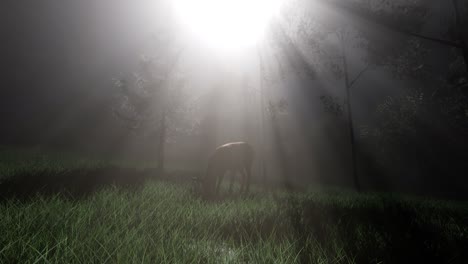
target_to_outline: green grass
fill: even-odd
[[[1,250],[0,259],[6,262],[34,262],[38,260],[59,263],[112,263],[116,262],[129,263],[155,263],[168,262],[188,263],[192,262],[211,263],[246,260],[268,262],[279,257],[282,263],[290,263],[292,256],[291,241],[279,242],[259,237],[257,241],[250,242],[238,240],[246,231],[242,226],[274,217],[276,206],[272,200],[263,198],[252,200],[238,200],[216,203],[208,203],[194,197],[187,189],[162,183],[152,183],[139,192],[122,191],[110,188],[79,202],[66,200],[59,197],[45,198],[38,197],[31,202],[25,203],[10,201],[1,206],[0,230],[5,231],[0,239]]]
[[[276,195],[258,192],[246,197],[227,197],[218,201],[204,201],[193,194],[188,186],[179,186],[165,182],[148,182],[142,190],[134,191],[110,187],[80,200],[65,199],[59,195],[51,197],[38,196],[28,201],[8,200],[0,205],[0,262],[5,263],[334,263],[403,262],[416,260],[461,263],[465,260],[468,236],[466,204],[455,204],[407,199],[397,199],[376,194],[361,195],[350,193],[342,194],[322,191],[292,194],[283,193]]]
[[[0,202],[0,263],[468,263],[468,203],[427,199],[393,194],[371,193],[362,194],[338,189],[314,188],[304,192],[265,191],[257,187],[247,196],[226,195],[210,202],[195,194],[190,184],[181,180],[174,182],[150,180],[137,188],[129,188],[125,185],[113,185],[110,179],[99,187],[76,197],[63,195],[58,187],[79,185],[86,189],[90,186],[84,183],[103,175],[119,174],[118,179],[126,183],[125,176],[136,178],[139,170],[123,169],[99,170],[111,163],[61,156],[1,152],[0,173],[16,180],[8,191],[27,191],[29,195],[4,197]],[[35,193],[44,183],[53,185],[48,192]],[[5,181],[0,184],[0,197],[10,181]],[[51,183],[62,180],[64,185]]]
[[[68,170],[106,168],[110,167],[131,168],[152,168],[156,167],[155,162],[129,161],[115,158],[92,157],[80,155],[74,153],[53,151],[49,150],[46,151],[39,148],[34,149],[28,148],[20,149],[0,146],[0,179],[23,173],[35,174],[39,171],[48,171],[54,173],[56,173]]]

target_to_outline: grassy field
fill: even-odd
[[[199,197],[187,182],[152,179],[133,185],[104,184],[86,195],[72,196],[56,188],[27,190],[32,193],[27,196],[4,196],[0,203],[0,263],[468,263],[468,204],[374,193],[360,194],[343,190],[321,189],[311,189],[305,192],[265,191],[258,189],[245,196],[227,195],[215,200],[207,201]],[[11,177],[18,177],[20,183],[43,176],[48,181],[85,175],[87,180],[98,176],[103,170],[78,169],[71,165],[65,173],[58,170],[40,169],[15,170]],[[132,169],[113,169],[106,174],[120,173],[129,177],[140,172]],[[9,192],[7,188],[12,183],[4,180],[2,194]]]

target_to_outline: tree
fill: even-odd
[[[321,91],[325,94],[320,97],[327,110],[335,110],[338,116],[345,107],[346,111],[346,122],[348,126],[351,157],[352,161],[352,177],[356,191],[361,189],[358,175],[356,143],[354,132],[355,131],[352,110],[351,89],[361,77],[370,67],[371,63],[367,61],[363,68],[358,71],[352,77],[349,69],[349,65],[346,45],[351,43],[355,46],[363,46],[367,44],[363,39],[359,32],[352,28],[346,21],[341,19],[334,21],[328,20],[313,11],[305,9],[298,9],[298,3],[291,12],[300,12],[287,16],[292,20],[287,20],[289,28],[295,30],[290,30],[288,36],[282,36],[283,39],[287,38],[294,43],[293,46],[299,47],[305,42],[309,52],[314,55],[315,64],[313,66],[315,74],[321,73],[322,77],[328,78],[343,79],[345,99],[343,108],[340,103],[335,102],[336,97],[332,96],[326,91]],[[333,42],[338,43],[338,47],[333,44]]]
[[[436,34],[432,33],[428,34],[421,32],[431,10],[438,7],[430,7],[431,1],[400,1],[382,0],[372,4],[368,1],[350,1],[322,0],[322,2],[338,10],[344,15],[350,16],[355,22],[355,24],[359,24],[389,33],[417,39],[421,41],[438,44],[450,48],[457,49],[463,58],[464,64],[465,75],[468,76],[468,46],[466,29],[468,20],[468,7],[466,3],[461,4],[459,0],[455,0],[445,1],[445,4],[450,5],[453,15],[453,21],[446,21],[445,30],[442,34]],[[467,81],[464,85],[468,85]]]
[[[327,110],[340,110],[336,113],[340,114],[342,109],[346,109],[349,127],[355,186],[359,189],[359,183],[357,171],[356,151],[352,111],[351,88],[368,69],[370,65],[383,66],[394,73],[395,77],[401,78],[426,79],[428,83],[434,82],[427,80],[442,74],[434,74],[434,70],[429,68],[426,63],[430,48],[427,42],[435,43],[456,49],[460,51],[465,65],[464,70],[468,64],[465,56],[467,48],[463,29],[466,22],[466,5],[463,11],[458,0],[450,1],[455,17],[453,23],[447,29],[448,39],[422,34],[423,27],[432,8],[427,1],[416,0],[412,1],[388,0],[373,1],[361,0],[348,1],[330,0],[322,0],[313,2],[297,0],[293,2],[285,13],[283,36],[290,50],[305,50],[304,45],[308,50],[302,53],[313,55],[312,68],[306,63],[302,63],[313,70],[313,78],[318,74],[344,80],[345,94],[345,107],[341,107],[341,103],[334,102],[335,97],[328,94],[324,90],[321,99]],[[351,76],[353,71],[350,67],[347,51],[349,45],[356,46],[366,51],[365,66],[360,70],[354,70],[355,75]],[[468,86],[467,77],[462,77],[454,73],[452,79],[460,86]],[[330,41],[332,35],[336,42]],[[459,56],[455,56],[457,62]]]
[[[466,22],[466,7],[460,9],[460,2],[456,0],[444,2],[451,5],[455,20],[441,24],[446,30],[441,34],[423,27],[429,19],[428,15],[433,7],[426,3],[414,1],[408,9],[401,8],[402,4],[398,1],[390,2],[385,0],[380,2],[389,6],[378,11],[368,6],[355,4],[364,1],[344,2],[332,1],[340,10],[369,27],[378,28],[400,40],[403,45],[391,56],[372,50],[374,59],[378,59],[381,65],[392,71],[394,77],[409,80],[417,83],[407,88],[399,95],[389,97],[377,107],[374,120],[360,132],[364,137],[367,147],[372,149],[381,166],[395,175],[416,174],[424,181],[424,185],[439,190],[443,189],[440,175],[450,175],[451,182],[462,183],[458,171],[467,169],[464,165],[468,119],[468,93],[466,44],[463,27]],[[446,56],[442,62],[433,59],[434,50],[438,52],[452,50],[451,56]],[[373,36],[367,33],[367,40],[374,40]],[[450,188],[460,188],[455,184]]]
[[[129,76],[116,79],[114,85],[118,89],[117,98],[117,105],[114,107],[113,112],[117,118],[123,122],[130,130],[143,130],[151,136],[157,136],[157,160],[158,172],[160,175],[164,173],[165,165],[165,145],[169,136],[177,130],[181,130],[181,121],[186,113],[184,91],[185,79],[178,66],[182,50],[170,34],[167,33],[156,36],[153,44],[155,48],[154,54],[150,56],[143,56],[140,61],[140,65],[136,72]]]
[[[286,113],[288,102],[283,98],[276,101],[271,98],[268,90],[274,83],[282,80],[285,73],[280,70],[279,72],[274,72],[268,67],[269,63],[266,60],[265,47],[262,48],[258,47],[257,52],[259,67],[259,89],[256,89],[249,85],[245,78],[244,81],[244,86],[245,94],[252,92],[259,96],[260,112],[260,127],[259,132],[261,140],[261,149],[259,157],[261,170],[262,180],[265,188],[268,188],[267,154],[266,148],[270,130],[267,127],[267,122],[271,127],[271,135],[273,138],[273,147],[278,158],[281,178],[281,182],[286,189],[291,189],[292,185],[290,180],[291,174],[288,158],[286,157],[286,153],[282,135],[280,130],[278,118],[280,114]],[[282,67],[279,63],[278,67]]]

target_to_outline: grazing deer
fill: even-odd
[[[231,142],[223,145],[217,148],[211,156],[209,160],[205,177],[203,181],[203,185],[207,193],[212,193],[213,189],[215,189],[215,194],[218,194],[224,175],[228,172],[232,173],[229,191],[230,193],[232,190],[233,182],[235,174],[239,173],[241,176],[241,192],[248,192],[250,180],[252,161],[253,163],[254,152],[252,146],[245,142]]]

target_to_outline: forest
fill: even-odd
[[[466,263],[468,259],[468,153],[468,32],[468,0],[138,0],[68,1],[46,0],[27,2],[8,0],[0,3],[1,60],[0,141],[0,263],[423,263]]]

